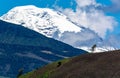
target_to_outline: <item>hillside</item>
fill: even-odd
[[[66,59],[61,61],[61,66],[57,67],[58,63],[58,62],[53,63],[43,67],[44,68],[36,69],[36,70],[29,73],[20,77],[21,78],[120,78],[120,50],[117,51],[107,52],[102,53],[88,54],[81,55],[77,57],[74,57],[70,59]]]
[[[46,37],[34,31],[19,25],[8,23],[4,21],[0,20],[0,76],[4,76],[12,78],[16,78],[17,73],[18,75],[18,70],[22,68],[23,70],[24,68],[24,72],[28,72],[36,68],[58,60],[74,56],[86,53],[88,52],[79,49],[73,48],[73,47],[59,41],[49,38]]]

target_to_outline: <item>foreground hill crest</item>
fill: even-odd
[[[56,62],[43,67],[43,68],[38,69],[31,72],[20,77],[21,78],[120,78],[120,50],[116,51],[111,51],[102,53],[86,54],[75,57],[69,59],[61,60],[61,66],[57,67],[57,66],[59,62]]]

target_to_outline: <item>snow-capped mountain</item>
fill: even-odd
[[[85,28],[81,26],[81,27],[76,25],[76,24],[70,21],[67,17],[68,16],[66,16],[60,12],[56,11],[52,9],[44,8],[39,8],[35,6],[31,5],[26,5],[28,6],[19,6],[12,9],[7,13],[2,16],[1,17],[2,20],[13,23],[21,25],[26,27],[30,29],[40,33],[48,37],[53,38],[68,44],[73,46],[77,48],[83,48],[85,50],[87,49],[82,47],[92,48],[91,47],[92,45],[97,44],[99,48],[100,47],[101,47],[102,42],[103,42],[102,38],[97,35],[99,34],[97,34],[93,31],[88,28]],[[87,50],[89,50],[88,48]]]
[[[24,6],[16,7],[11,10],[6,14],[2,16],[2,19],[7,20],[5,21],[11,22],[17,24],[19,24],[31,29],[43,34],[47,36],[48,37],[53,37],[54,33],[58,30],[61,32],[59,33],[62,33],[66,31],[75,32],[80,32],[81,30],[81,29],[72,23],[68,21],[67,17],[64,15],[51,9],[45,8],[38,8],[32,5],[27,5],[29,6]]]

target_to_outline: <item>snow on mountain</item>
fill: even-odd
[[[87,47],[87,48],[82,48],[85,50],[89,50],[88,48],[90,48],[92,45],[97,44],[100,48],[101,46],[99,45],[101,45],[103,41],[101,37],[97,36],[99,35],[94,32],[95,31],[88,29],[90,28],[85,28],[81,26],[81,27],[76,25],[76,24],[72,22],[63,14],[59,12],[52,9],[44,8],[39,8],[35,6],[31,5],[26,5],[28,6],[19,6],[12,9],[7,13],[2,16],[1,17],[0,19],[5,21],[21,25],[33,30],[42,34],[48,37],[53,38],[55,39],[63,42],[73,46],[77,48]],[[102,49],[101,51],[103,51]]]
[[[32,5],[27,5],[29,6],[24,6],[16,7],[11,10],[6,14],[2,16],[2,20],[3,19],[9,22],[11,22],[17,24],[19,24],[31,29],[43,34],[47,36],[48,37],[52,37],[54,32],[57,30],[59,30],[61,34],[62,33],[65,31],[78,32],[80,32],[81,29],[72,23],[68,21],[66,16],[62,14],[51,9],[45,8],[38,8]]]

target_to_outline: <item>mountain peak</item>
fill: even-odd
[[[21,9],[25,8],[23,9],[34,8],[38,8],[34,5],[27,5],[23,6],[19,6],[12,8],[15,9],[20,9],[23,8]]]
[[[11,10],[6,14],[2,16],[2,19],[7,20],[5,21],[11,22],[17,24],[19,24],[31,29],[43,34],[44,35],[46,35],[48,37],[52,37],[54,33],[55,33],[58,29],[60,33],[62,33],[66,31],[73,32],[80,32],[81,28],[75,25],[67,19],[67,17],[61,13],[53,10],[54,9],[43,8],[39,8],[33,5],[29,5],[25,6],[20,6],[16,7]]]
[[[96,44],[100,47],[102,47],[98,45],[102,44],[103,40],[101,40],[101,37],[97,36],[99,35],[94,32],[95,31],[88,29],[90,28],[84,28],[86,27],[79,26],[75,23],[71,22],[71,20],[65,15],[58,11],[52,10],[54,9],[44,8],[40,8],[33,5],[28,5],[24,6],[18,6],[12,9],[7,13],[2,16],[1,17],[2,20],[12,23],[20,25],[28,28],[46,36],[63,42],[73,46],[74,47],[79,48],[84,47],[91,48],[92,45]]]

